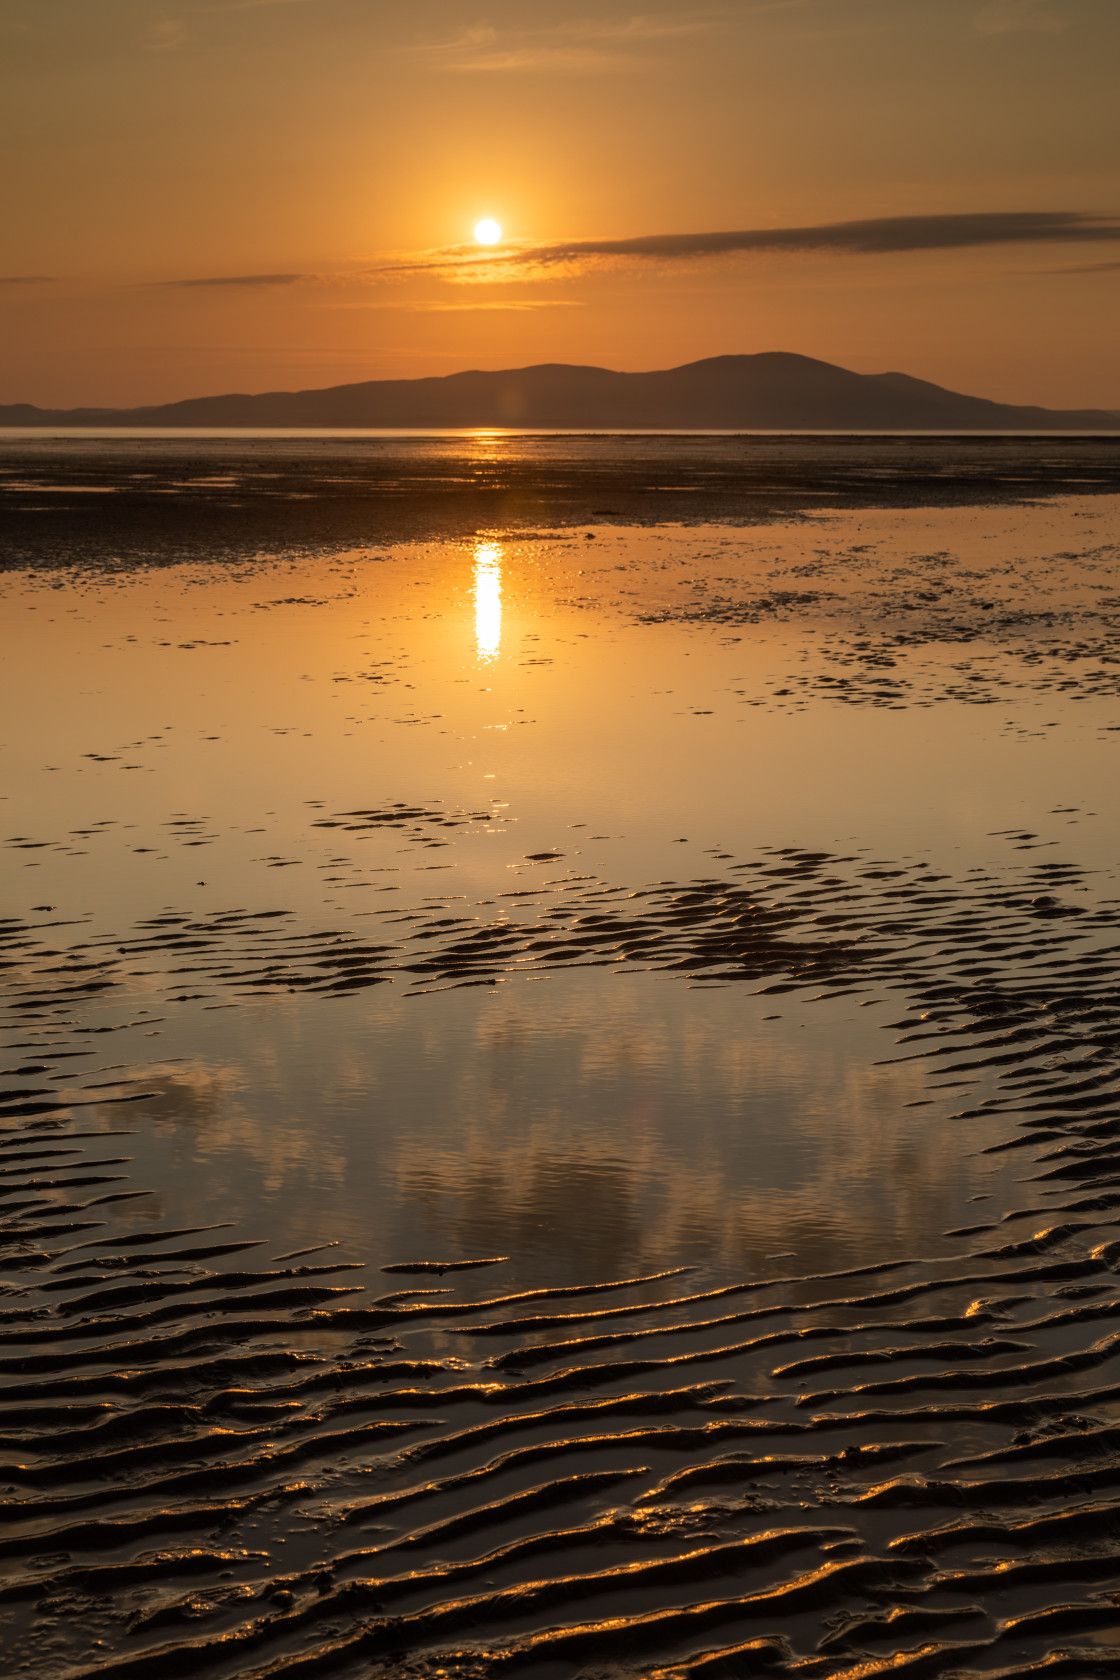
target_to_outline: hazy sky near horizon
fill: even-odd
[[[9,167],[2,195],[0,402],[128,405],[231,390],[284,389],[562,360],[641,370],[728,352],[792,349],[863,371],[897,369],[1000,400],[1120,407],[1120,0],[734,0],[728,4],[583,0],[31,0],[0,0],[0,115]],[[501,223],[506,241],[480,263],[471,230],[484,215]]]

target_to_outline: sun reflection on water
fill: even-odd
[[[500,544],[493,542],[481,542],[476,547],[474,569],[475,623],[477,656],[480,663],[487,664],[496,659],[500,651],[502,610],[501,581],[502,550]]]

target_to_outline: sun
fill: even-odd
[[[494,220],[489,218],[484,218],[475,225],[474,232],[475,239],[479,244],[490,245],[498,243],[503,235],[500,225]]]

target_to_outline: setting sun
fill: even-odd
[[[478,243],[489,245],[495,244],[500,241],[502,233],[500,225],[494,219],[486,218],[479,221],[474,227],[474,237]]]

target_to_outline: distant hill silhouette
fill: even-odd
[[[494,372],[470,371],[440,377],[347,384],[319,390],[222,395],[142,408],[47,410],[24,404],[0,406],[0,424],[18,426],[286,427],[360,427],[389,428],[506,427],[597,429],[958,430],[1120,430],[1120,412],[1011,406],[957,393],[902,373],[862,374],[791,352],[711,357],[666,371],[627,374],[590,366],[551,364]]]

